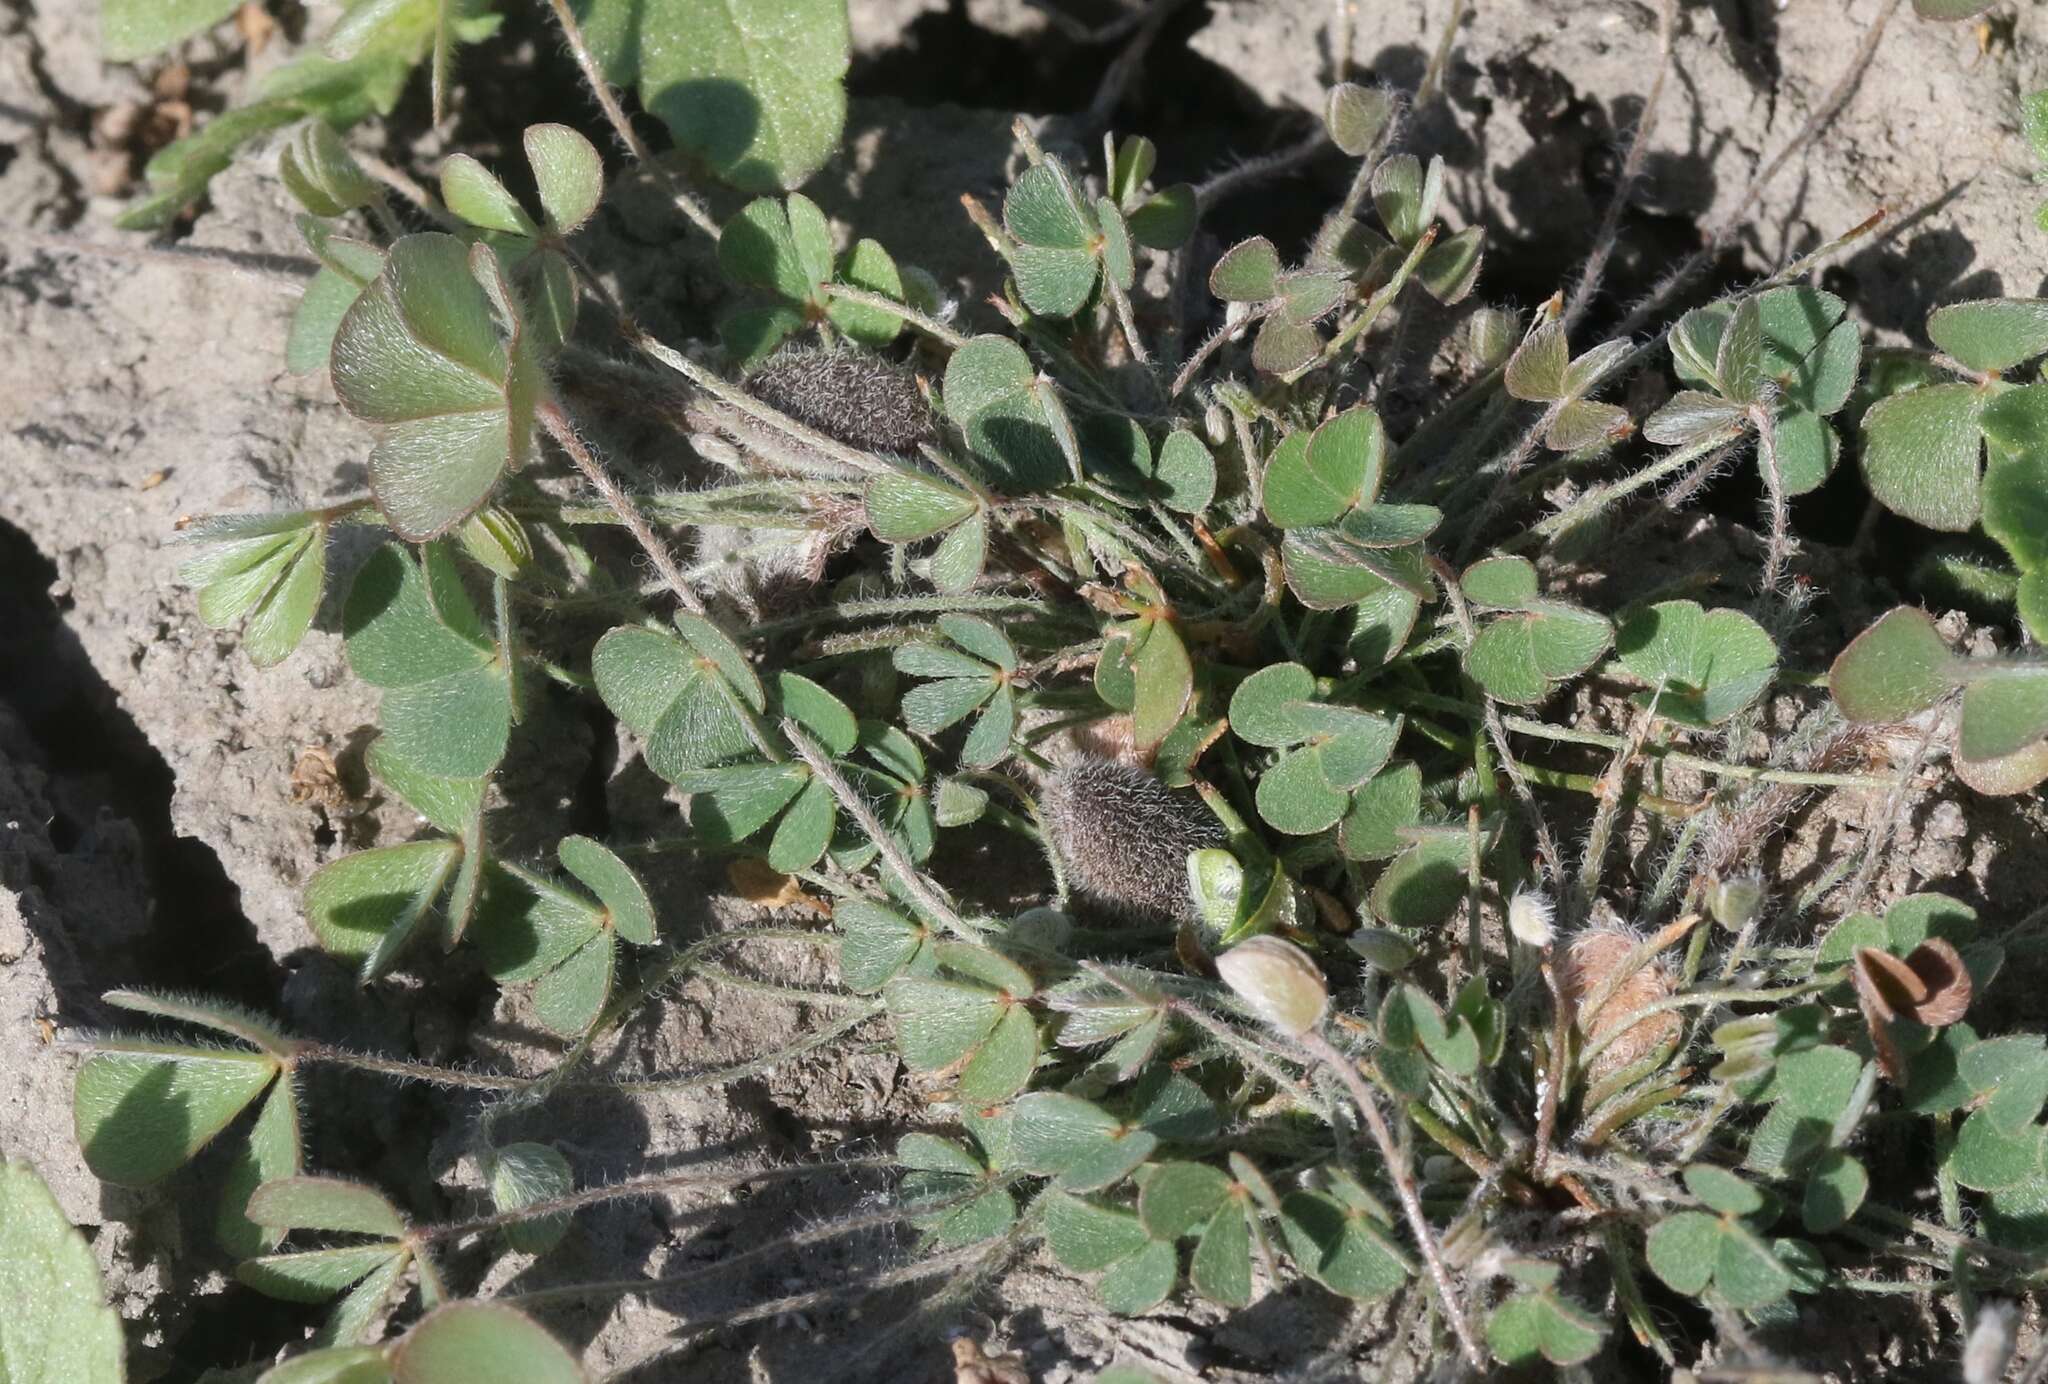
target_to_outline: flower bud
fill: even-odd
[[[1484,369],[1503,362],[1519,338],[1519,325],[1513,315],[1493,308],[1481,308],[1470,316],[1466,328],[1466,340],[1476,362]]]
[[[1762,877],[1752,871],[1726,879],[1716,879],[1708,892],[1708,909],[1715,921],[1730,931],[1740,931],[1756,922],[1762,913],[1765,897]]]
[[[1383,972],[1400,973],[1413,963],[1417,956],[1416,947],[1398,932],[1380,928],[1363,928],[1347,939],[1348,945],[1370,965]]]
[[[316,216],[333,217],[376,201],[378,191],[331,128],[321,120],[315,119],[304,122],[280,154],[279,174],[292,196]]]
[[[1191,852],[1186,859],[1190,892],[1201,920],[1207,930],[1219,938],[1235,924],[1243,900],[1244,869],[1233,853],[1220,847],[1205,847]]]
[[[1216,967],[1224,982],[1267,1023],[1288,1037],[1300,1037],[1318,1026],[1328,1006],[1328,992],[1322,973],[1304,950],[1278,937],[1263,934],[1239,944],[1217,957]]]
[[[531,543],[523,525],[514,514],[498,506],[489,506],[471,516],[458,531],[458,539],[468,555],[493,573],[508,580],[515,579],[532,558]]]
[[[1012,920],[1007,931],[1008,940],[1016,945],[1057,953],[1064,952],[1072,936],[1074,920],[1068,915],[1052,907],[1040,906],[1028,909]]]
[[[1554,937],[1555,906],[1546,895],[1535,891],[1523,890],[1517,892],[1510,903],[1508,911],[1508,927],[1515,939],[1533,948],[1542,949],[1550,947]]]

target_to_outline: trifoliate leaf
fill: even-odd
[[[1658,603],[1632,617],[1616,635],[1615,648],[1620,662],[1633,676],[1653,688],[1653,694],[1640,694],[1638,700],[1648,705],[1653,695],[1657,713],[1681,724],[1701,726],[1720,724],[1756,700],[1769,685],[1777,670],[1777,646],[1753,619],[1733,609],[1705,610],[1696,602],[1681,600]]]

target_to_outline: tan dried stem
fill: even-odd
[[[1663,0],[1658,18],[1658,49],[1655,73],[1639,115],[1610,200],[1591,251],[1568,298],[1562,319],[1568,332],[1578,324],[1596,296],[1619,237],[1620,220],[1640,176],[1671,64],[1678,0]]]

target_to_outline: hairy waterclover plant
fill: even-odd
[[[1020,167],[996,214],[962,199],[993,252],[972,328],[947,320],[932,281],[795,190],[837,147],[846,13],[826,0],[595,0],[552,8],[591,79],[632,84],[697,163],[755,196],[719,223],[681,194],[734,291],[686,352],[645,330],[593,270],[604,158],[562,125],[523,131],[539,214],[467,154],[443,162],[431,230],[389,207],[335,132],[378,104],[360,80],[329,103],[245,107],[205,128],[310,115],[279,166],[315,256],[286,357],[368,428],[368,494],[320,509],[202,521],[184,575],[209,626],[240,622],[252,662],[282,662],[315,624],[337,529],[381,526],[390,541],[354,546],[338,632],[377,729],[367,767],[420,820],[415,838],[338,853],[304,885],[311,937],[365,986],[434,973],[462,946],[563,1046],[540,1075],[500,1074],[359,1054],[206,1000],[115,991],[110,1004],[225,1038],[100,1037],[76,1077],[78,1138],[96,1174],[126,1186],[161,1182],[223,1136],[236,1147],[217,1231],[243,1282],[288,1301],[338,1301],[313,1347],[265,1380],[580,1379],[581,1367],[530,1318],[476,1294],[498,1249],[548,1257],[588,1205],[851,1168],[896,1177],[887,1206],[748,1247],[744,1259],[898,1222],[916,1232],[910,1261],[729,1318],[766,1317],[925,1278],[937,1311],[1037,1243],[1117,1313],[1148,1313],[1184,1290],[1232,1311],[1284,1290],[1380,1305],[1457,1365],[1675,1367],[1717,1321],[1728,1350],[1822,1298],[1897,1286],[1968,1303],[2039,1275],[2048,1053],[2036,1036],[1978,1033],[2009,944],[1960,903],[1927,894],[1863,907],[1896,812],[1864,837],[1865,869],[1794,896],[1770,846],[1809,794],[1906,788],[1856,757],[1882,736],[1843,728],[1932,719],[1959,692],[1954,767],[1984,792],[2025,792],[2048,777],[2048,673],[2029,657],[1960,658],[1924,613],[1895,609],[1839,654],[1822,696],[1779,648],[1801,615],[1788,499],[1820,487],[1851,446],[1878,501],[1939,528],[1982,527],[2011,554],[2024,627],[2043,631],[2048,396],[2003,374],[2048,350],[2048,315],[2032,300],[1950,305],[1928,321],[1941,371],[1868,406],[1857,440],[1836,431],[1864,364],[1851,304],[1807,281],[1829,246],[1715,302],[1658,297],[1651,343],[1585,320],[1611,246],[1529,318],[1479,303],[1482,232],[1448,229],[1444,158],[1408,147],[1395,94],[1338,81],[1323,108],[1352,189],[1299,256],[1264,235],[1205,250],[1199,224],[1228,188],[1152,181],[1171,153],[1136,135],[1078,151],[1019,121]],[[374,1188],[307,1170],[298,1075],[310,1065],[491,1093],[537,1112],[561,1089],[659,1087],[583,1069],[597,1047],[687,975],[842,1016],[697,1081],[737,1080],[854,1033],[888,1044],[923,1100],[890,1157],[603,1177],[570,1143],[508,1138],[489,1114],[470,1135],[490,1212],[426,1223]],[[1591,541],[1649,487],[1753,447],[1773,509],[1760,580],[1716,567],[1645,589]],[[503,785],[541,736],[528,712],[547,695],[608,719],[659,790],[652,841],[504,830]],[[769,906],[805,904],[830,925],[687,934],[642,870],[674,851],[721,860]],[[359,0],[339,28],[389,78],[487,27],[489,11]],[[1468,345],[1417,415],[1388,390],[1410,332],[1456,310]],[[720,951],[814,945],[837,962],[829,992],[724,970]],[[113,31],[132,53],[219,17],[196,4]],[[149,215],[172,213],[204,185],[191,149]],[[1900,1126],[1927,1156],[1892,1177],[1871,1174]]]

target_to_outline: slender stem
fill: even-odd
[[[801,423],[717,376],[663,343],[631,321],[622,324],[627,337],[637,349],[730,406],[798,442],[823,457],[840,463],[861,475],[876,475],[895,471],[901,468],[856,450]]]
[[[1571,911],[1574,917],[1586,917],[1596,896],[1615,822],[1623,801],[1628,772],[1638,759],[1655,720],[1654,700],[1652,705],[1634,713],[1632,728],[1623,745],[1614,750],[1608,767],[1599,781],[1595,795],[1597,803],[1575,886],[1576,898]]]
[[[573,464],[609,506],[645,552],[680,603],[693,614],[705,615],[705,607],[690,585],[666,545],[641,512],[631,495],[623,489],[585,444],[560,404],[550,400],[541,404],[536,414],[544,429],[561,446]]]
[[[631,156],[659,182],[676,207],[703,232],[715,240],[721,231],[715,219],[658,164],[631,124],[590,49],[567,0],[547,0],[564,39],[588,87],[614,131]]]
[[[498,1299],[528,1307],[544,1303],[653,1292],[731,1275],[740,1266],[782,1251],[801,1248],[846,1235],[893,1226],[910,1217],[939,1212],[970,1203],[990,1190],[978,1184],[971,1191],[932,1203],[914,1206],[897,1206],[836,1219],[783,1236],[724,1257],[702,1267],[660,1277],[574,1283],[508,1295]]]
[[[991,1242],[985,1241],[946,1253],[935,1255],[883,1272],[861,1274],[815,1289],[751,1305],[730,1312],[695,1318],[676,1327],[677,1332],[705,1330],[715,1327],[739,1325],[808,1310],[848,1293],[866,1294],[948,1273],[958,1268],[983,1265],[1010,1248],[1011,1241],[1006,1238]]]
[[[295,1064],[330,1064],[445,1087],[484,1091],[522,1091],[531,1085],[534,1078],[511,1075],[496,1075],[397,1059],[383,1058],[327,1044],[308,1042],[299,1047],[293,1055]]]
[[[1723,778],[1817,787],[1890,788],[1895,780],[1878,776],[1785,770],[1767,767],[1728,764],[1658,745],[1644,745],[1641,751],[1669,763]],[[1525,717],[1509,716],[1503,722],[1509,730],[1548,740],[1620,750],[1628,743],[1624,737],[1576,728],[1554,726]]]
[[[1678,449],[1655,463],[1627,477],[1591,491],[1563,509],[1496,546],[1505,552],[1514,552],[1539,540],[1548,539],[1601,512],[1617,501],[1682,469],[1700,457],[1739,438],[1742,429],[1732,426]]]
[[[1469,805],[1467,823],[1467,920],[1465,965],[1474,977],[1484,976],[1485,958],[1483,948],[1482,905],[1484,886],[1483,864],[1482,804],[1475,802]],[[1480,777],[1483,783],[1488,776],[1482,773]],[[1475,741],[1475,749],[1485,742]]]
[[[864,1024],[880,1012],[880,1006],[868,1005],[838,1022],[773,1051],[749,1060],[689,1076],[605,1083],[611,1088],[630,1095],[658,1094],[721,1085],[755,1075],[830,1043]]]
[[[1338,1050],[1322,1033],[1312,1030],[1299,1037],[1310,1054],[1333,1071],[1357,1106],[1379,1151],[1427,1268],[1445,1317],[1457,1339],[1466,1363],[1474,1370],[1484,1370],[1485,1361],[1423,1211],[1411,1169],[1404,1153],[1396,1143],[1372,1092],[1355,1063]]]
[[[853,1006],[865,1009],[870,1013],[879,1012],[866,1000],[843,990],[784,985],[735,973],[713,963],[699,963],[697,974],[713,983],[768,996],[794,1003],[827,1006]]]
[[[1040,601],[1025,597],[1001,595],[948,595],[936,594],[886,597],[830,603],[786,617],[759,622],[748,629],[751,637],[791,631],[822,623],[876,619],[900,619],[911,616],[981,611],[1010,619],[1051,618],[1059,614]]]
[[[1766,486],[1766,497],[1770,514],[1770,533],[1759,587],[1767,596],[1777,593],[1790,555],[1789,505],[1778,455],[1774,414],[1762,405],[1751,405],[1747,415],[1757,435],[1758,455]]]
[[[1541,975],[1552,1001],[1553,1021],[1548,1047],[1548,1062],[1542,1090],[1537,1130],[1530,1165],[1531,1177],[1540,1182],[1546,1178],[1566,1070],[1566,1057],[1574,1014],[1573,1000],[1563,985],[1550,951],[1547,947],[1540,968]]]
[[[868,803],[851,786],[831,760],[797,721],[786,717],[781,722],[782,732],[799,755],[873,844],[903,890],[935,921],[955,935],[972,940],[981,936],[981,929],[965,921],[910,859],[895,836],[882,823]]]
[[[1530,787],[1522,767],[1512,754],[1497,705],[1489,695],[1485,704],[1484,727],[1500,758],[1513,790],[1534,833],[1539,853],[1554,884],[1561,887],[1565,879],[1562,855]]]
[[[1151,359],[1136,328],[1131,302],[1125,290],[1111,278],[1105,267],[1103,274],[1103,282],[1110,295],[1118,322],[1134,361],[1139,365],[1150,366]]]
[[[1882,820],[1864,848],[1864,857],[1851,884],[1844,905],[1844,912],[1854,911],[1859,906],[1874,877],[1886,845],[1895,833],[1911,798],[1909,790],[1928,754],[1940,719],[1931,718],[1913,756],[1902,767],[1887,802]]]
[[[1216,174],[1196,185],[1196,200],[1199,213],[1206,214],[1218,202],[1260,181],[1285,173],[1317,156],[1330,144],[1326,129],[1319,119],[1313,132],[1295,145],[1272,154],[1245,160]]]
[[[1443,73],[1447,68],[1457,34],[1469,7],[1469,0],[1453,0],[1450,11],[1429,64],[1417,89],[1415,103],[1418,109],[1432,100],[1441,84]]]
[[[1185,389],[1209,358],[1229,340],[1245,331],[1266,313],[1254,313],[1234,323],[1227,321],[1213,332],[1186,361],[1169,386],[1169,396],[1177,396]]]
[[[1308,362],[1282,375],[1283,382],[1292,383],[1311,371],[1334,362],[1345,349],[1374,323],[1405,286],[1440,232],[1440,223],[1434,223],[1425,230],[1386,284],[1368,298],[1357,314],[1338,329],[1320,352]]]
[[[956,350],[967,343],[968,337],[915,308],[877,293],[851,285],[834,282],[818,286],[832,299],[856,304],[895,316],[905,323]]]
[[[1296,1077],[1279,1067],[1265,1050],[1206,1011],[1200,1004],[1186,999],[1166,998],[1164,1002],[1168,1012],[1186,1019],[1238,1054],[1246,1063],[1261,1073],[1279,1089],[1288,1092],[1310,1109],[1319,1108],[1311,1089]],[[1097,962],[1085,961],[1080,964],[1084,971],[1111,986],[1127,997],[1145,1004],[1159,1003],[1161,997],[1136,990],[1113,969]]]

